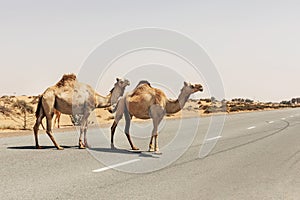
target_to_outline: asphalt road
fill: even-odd
[[[214,149],[204,158],[199,158],[199,150],[205,142],[204,138],[210,122],[210,117],[200,118],[198,126],[194,119],[174,120],[163,121],[159,141],[162,155],[157,155],[144,152],[138,153],[128,151],[129,146],[121,129],[117,129],[115,141],[118,149],[112,151],[108,142],[109,134],[109,128],[89,130],[89,142],[92,148],[88,150],[81,150],[77,149],[78,137],[77,132],[70,132],[55,134],[58,143],[66,147],[63,151],[55,150],[47,135],[40,133],[40,143],[46,148],[41,150],[35,150],[33,136],[25,136],[0,139],[0,159],[1,163],[0,172],[0,199],[7,199],[150,199],[300,199],[300,109],[281,110],[228,115],[221,135]],[[147,150],[151,128],[151,122],[142,123],[136,123],[132,127],[133,141],[143,150]],[[175,137],[179,137],[179,142],[172,146]]]

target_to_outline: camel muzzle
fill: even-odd
[[[198,84],[196,84],[195,87],[196,90],[202,92],[203,90],[203,89],[202,85]]]

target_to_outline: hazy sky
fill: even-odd
[[[144,27],[157,27],[175,30],[188,36],[202,46],[216,66],[223,81],[227,98],[244,97],[264,101],[275,101],[300,96],[299,87],[297,83],[300,72],[300,5],[299,1],[215,1],[211,0],[203,1],[129,1],[73,1],[60,0],[54,1],[28,1],[24,0],[16,1],[12,0],[8,1],[0,0],[0,63],[1,69],[0,94],[35,95],[43,92],[47,87],[56,83],[64,73],[79,72],[81,66],[92,50],[104,41],[121,32]],[[111,89],[114,79],[102,87],[103,91]],[[131,80],[134,84],[138,80]]]

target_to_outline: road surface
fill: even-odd
[[[70,132],[55,134],[56,141],[67,148],[62,151],[55,150],[47,135],[40,133],[40,143],[46,148],[41,150],[35,150],[33,136],[28,136],[5,138],[0,138],[0,159],[1,163],[0,174],[0,193],[1,199],[300,199],[300,109],[287,109],[281,110],[236,114],[227,116],[222,134],[217,144],[207,157],[199,159],[199,152],[210,121],[209,117],[200,118],[198,130],[193,119],[175,120],[165,120],[159,139],[162,155],[157,155],[145,153],[134,153],[127,150],[129,146],[123,133],[118,129],[116,133],[116,146],[120,149],[110,150],[108,140],[96,141],[99,135],[109,138],[109,128],[89,130],[89,142],[93,148],[89,150],[81,150],[77,149],[78,137],[77,132]],[[181,123],[187,135],[191,130],[196,131],[196,135],[191,144],[177,160],[160,169],[155,169],[157,165],[167,153],[168,149],[163,148],[177,135],[175,128]],[[152,123],[132,125],[133,141],[143,150],[147,149]],[[154,171],[145,173],[139,173],[143,166],[147,168],[152,163]],[[101,162],[101,158],[106,159],[111,158],[109,165]],[[138,133],[143,129],[145,133]],[[123,172],[127,170],[135,173]]]

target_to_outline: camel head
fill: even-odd
[[[126,86],[129,86],[130,84],[129,80],[120,78],[116,78],[116,82],[117,81],[114,85],[114,88],[110,91],[111,95],[111,100],[110,100],[112,104],[115,104],[117,101],[119,97],[123,96]]]
[[[203,90],[203,88],[201,84],[193,84],[185,82],[184,81],[184,85],[182,89],[182,93],[184,93],[188,95],[192,94],[199,91],[202,92]]]
[[[120,78],[116,78],[117,83],[116,81],[115,86],[115,87],[119,87],[123,89],[125,89],[125,87],[130,85],[130,84],[129,80]]]

